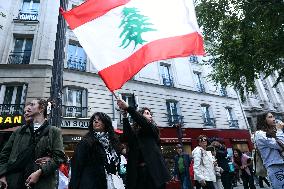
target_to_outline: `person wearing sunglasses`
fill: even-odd
[[[213,182],[216,182],[216,178],[214,166],[214,160],[212,155],[210,151],[206,151],[207,143],[208,140],[206,135],[201,135],[197,138],[198,142],[198,145],[192,152],[194,160],[194,166],[193,164],[194,172],[194,178],[196,186],[196,189],[200,189],[201,187],[204,189],[215,189]]]

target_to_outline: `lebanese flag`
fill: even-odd
[[[124,83],[130,79],[145,66],[152,62],[160,60],[178,57],[185,57],[191,55],[204,55],[203,41],[196,19],[194,7],[192,0],[87,0],[86,2],[75,8],[69,11],[62,11],[63,16],[75,34],[96,69],[110,91],[120,89]]]

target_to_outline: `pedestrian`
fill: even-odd
[[[263,161],[263,164],[267,170],[268,175],[271,185],[273,189],[284,188],[284,159],[281,154],[284,150],[282,142],[283,142],[283,134],[277,132],[275,122],[275,116],[270,112],[268,112],[257,116],[257,130],[255,133],[255,141],[256,147],[259,151],[261,157]]]
[[[149,108],[142,108],[137,112],[134,107],[130,107],[124,100],[118,99],[117,104],[120,109],[124,111],[123,116],[123,128],[124,134],[127,140],[129,149],[128,153],[127,172],[127,189],[161,189],[165,188],[165,184],[171,179],[169,172],[166,166],[165,161],[161,153],[160,144],[159,131],[152,117],[151,112]],[[131,126],[127,117],[127,113],[129,113],[134,122],[133,129]]]
[[[219,167],[216,157],[216,150],[214,146],[210,145],[206,147],[206,151],[210,151],[212,155],[214,167],[216,178],[216,182],[213,182],[213,184],[215,188],[216,189],[222,189],[224,188],[222,183],[221,180],[221,174],[222,174],[224,170],[220,167]]]
[[[270,187],[270,184],[267,178],[265,177],[259,176],[258,180],[259,182],[259,186],[260,188],[264,188],[263,181],[265,182],[268,187]]]
[[[57,189],[57,171],[59,164],[65,161],[65,155],[63,149],[63,141],[60,129],[57,127],[49,125],[47,119],[47,101],[42,99],[35,99],[25,107],[25,114],[26,124],[13,132],[0,154],[0,181],[6,184],[5,188],[14,189],[24,189],[28,188],[39,189]],[[44,161],[44,157],[50,157],[48,161]]]
[[[89,131],[82,139],[78,144],[76,148],[72,159],[71,168],[72,168],[71,172],[70,189],[124,189],[124,185],[122,179],[118,176],[120,169],[120,154],[121,150],[120,145],[118,138],[115,134],[111,118],[106,114],[102,112],[96,112],[91,116],[88,127]]]
[[[241,175],[240,175],[243,182],[244,189],[248,189],[248,188],[252,189],[256,189],[254,182],[252,166],[252,158],[243,153],[238,149],[234,149],[233,152],[233,160],[234,166],[241,170]]]
[[[215,173],[214,162],[211,152],[206,150],[208,140],[207,136],[203,135],[201,135],[197,138],[198,142],[198,145],[192,152],[194,160],[194,178],[196,186],[197,189],[203,188],[204,189],[213,189],[215,188],[212,182],[216,182],[216,177]]]
[[[174,174],[175,180],[180,180],[181,184],[181,189],[191,189],[192,187],[191,181],[189,173],[189,169],[192,158],[187,153],[183,152],[183,147],[180,143],[176,146],[176,150],[177,154],[174,158],[175,165],[174,170]]]
[[[224,145],[223,145],[217,140],[214,141],[210,144],[215,147],[216,153],[216,157],[218,165],[223,169],[223,172],[221,174],[221,178],[222,184],[224,188],[225,189],[231,189],[232,187],[232,183],[233,173],[230,172],[229,163],[229,161],[227,157],[227,151]]]

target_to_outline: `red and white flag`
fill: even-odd
[[[203,41],[196,19],[194,7],[192,0],[89,0],[81,5],[69,11],[62,12],[63,15],[70,27],[73,31],[96,69],[111,92],[122,87],[122,85],[130,79],[145,66],[154,61],[178,57],[183,57],[191,55],[204,55]]]

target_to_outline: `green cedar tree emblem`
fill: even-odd
[[[141,12],[136,8],[125,8],[122,10],[123,18],[119,26],[119,28],[123,27],[123,31],[121,33],[119,37],[121,38],[124,37],[124,38],[120,46],[121,47],[123,46],[124,49],[128,47],[133,40],[135,44],[134,49],[135,49],[138,44],[142,44],[148,41],[146,41],[142,39],[142,33],[151,31],[155,31],[157,30],[149,27],[150,26],[154,24],[148,22],[149,18],[139,13]]]

